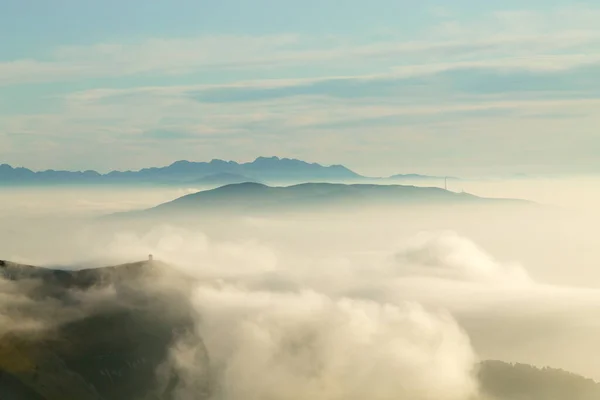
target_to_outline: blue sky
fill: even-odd
[[[37,169],[54,168],[111,170],[163,165],[179,159],[204,160],[219,158],[246,161],[261,155],[292,157],[329,164],[341,163],[367,174],[384,174],[418,172],[468,175],[513,173],[597,173],[600,166],[600,1],[575,3],[564,1],[503,1],[303,0],[224,0],[212,2],[185,0],[155,1],[3,0],[0,6],[0,161]]]

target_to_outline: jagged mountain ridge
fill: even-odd
[[[302,181],[309,180],[334,180],[359,179],[363,177],[341,165],[324,166],[317,163],[310,163],[295,159],[272,157],[259,157],[253,161],[245,163],[215,159],[209,162],[177,161],[168,166],[147,168],[136,171],[114,171],[104,174],[93,171],[76,172],[70,171],[57,171],[51,170],[35,172],[26,168],[14,168],[6,164],[0,165],[0,183],[8,184],[43,183],[187,183],[218,183],[223,184],[243,181],[286,180]]]
[[[251,162],[241,163],[216,159],[206,162],[177,161],[167,166],[145,168],[135,171],[114,171],[104,174],[92,170],[82,171],[58,171],[54,170],[36,171],[21,167],[14,168],[7,164],[0,164],[0,185],[23,185],[34,184],[38,185],[65,184],[130,184],[135,183],[158,184],[181,184],[220,185],[245,182],[359,182],[367,180],[402,181],[443,181],[444,178],[416,174],[394,175],[390,177],[367,177],[359,174],[342,165],[324,165],[295,159],[274,157],[259,157]]]

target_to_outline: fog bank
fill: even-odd
[[[195,398],[197,377],[209,375],[214,384],[212,396],[218,400],[259,399],[362,399],[464,399],[478,392],[473,372],[479,359],[499,359],[563,368],[600,380],[600,363],[589,356],[596,349],[600,326],[600,274],[596,268],[600,250],[595,244],[597,210],[587,205],[578,183],[572,183],[582,200],[579,208],[573,198],[555,202],[560,207],[545,207],[528,210],[497,207],[414,207],[398,209],[366,209],[358,213],[249,216],[233,219],[224,214],[200,218],[190,215],[183,220],[142,221],[110,223],[93,219],[104,213],[149,207],[183,194],[169,190],[99,192],[95,190],[0,192],[6,206],[0,214],[0,259],[73,269],[88,265],[108,265],[143,259],[149,254],[191,277],[183,294],[194,315],[194,329],[172,347],[170,359],[164,361],[181,374],[177,395],[182,399]],[[10,282],[0,281],[0,325],[19,329],[44,329],[29,307],[39,308]],[[532,187],[506,181],[507,198],[536,191]],[[500,183],[479,185],[480,194],[500,193]],[[211,358],[210,372],[197,353],[201,342]],[[98,296],[83,303],[98,305]],[[544,200],[542,188],[534,200]],[[155,283],[148,281],[144,290],[151,290]]]

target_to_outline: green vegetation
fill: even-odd
[[[600,385],[592,380],[560,369],[540,368],[525,364],[511,364],[498,361],[486,361],[481,364],[478,375],[483,394],[494,400],[595,400],[600,399]]]

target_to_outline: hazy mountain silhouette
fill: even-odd
[[[257,183],[247,182],[245,183],[228,185],[187,195],[147,210],[120,213],[115,216],[133,216],[196,212],[261,212],[335,210],[345,207],[420,205],[485,204],[533,204],[523,200],[482,198],[466,193],[457,193],[434,187],[425,187],[394,185],[307,183],[281,187],[269,186]]]
[[[242,175],[230,173],[223,172],[204,176],[196,180],[189,181],[190,184],[205,185],[223,185],[240,183],[251,182],[258,182],[258,181]]]
[[[316,163],[308,163],[300,160],[274,157],[260,157],[253,161],[246,163],[240,163],[215,159],[209,162],[178,161],[168,166],[162,167],[145,168],[138,171],[115,171],[105,174],[101,174],[95,171],[78,172],[49,170],[37,172],[24,168],[14,168],[6,164],[0,165],[0,184],[49,184],[70,183],[74,184],[123,183],[212,183],[223,184],[244,181],[307,181],[316,180],[321,181],[359,179],[363,178],[358,174],[341,165],[324,166]]]
[[[326,166],[316,163],[310,163],[295,159],[272,157],[259,157],[252,162],[240,163],[215,159],[209,162],[178,161],[168,166],[147,168],[136,171],[114,171],[104,174],[94,171],[60,171],[50,170],[35,172],[26,168],[15,168],[6,164],[0,165],[0,185],[39,185],[72,184],[190,184],[222,185],[231,183],[252,182],[287,183],[314,182],[362,182],[367,180],[400,181],[425,181],[434,180],[442,182],[444,178],[416,174],[398,175],[384,178],[363,176],[341,165]]]
[[[76,184],[100,182],[102,178],[101,174],[95,171],[87,171],[81,172],[48,170],[40,172],[35,172],[26,168],[14,168],[6,164],[0,164],[0,184],[19,184],[72,183]]]

